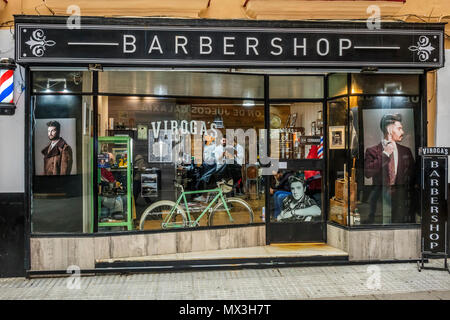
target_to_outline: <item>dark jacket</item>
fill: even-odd
[[[64,139],[60,138],[57,144],[49,151],[48,150],[51,144],[50,142],[41,152],[44,156],[44,175],[69,175],[71,172],[73,161],[73,156],[71,147],[66,143]]]
[[[284,173],[280,180],[278,184],[275,184],[275,181],[272,182],[272,189],[274,189],[276,191],[285,191],[289,192],[291,191],[290,188],[289,177],[293,175],[293,173],[289,171],[288,171]]]
[[[387,185],[389,180],[388,178],[389,172],[388,170],[389,166],[389,157],[383,153],[383,147],[381,142],[379,144],[366,149],[364,161],[365,175],[366,178],[372,178],[373,185]],[[395,185],[408,185],[412,183],[415,163],[410,149],[397,143],[398,157],[398,163]]]

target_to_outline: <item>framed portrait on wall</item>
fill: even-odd
[[[386,184],[388,179],[387,175],[397,176],[395,181],[391,181],[390,184],[397,184],[406,179],[410,179],[405,175],[410,175],[415,159],[415,141],[414,110],[411,108],[397,108],[395,109],[367,109],[363,110],[363,139],[364,143],[365,185],[373,185]],[[376,163],[380,163],[383,158],[383,154],[393,154],[393,173],[381,172],[382,169],[375,166]],[[391,144],[393,152],[389,150]]]
[[[41,176],[56,175],[77,175],[76,155],[77,153],[76,118],[48,118],[46,119],[35,119],[35,133],[34,140],[35,146],[34,150],[35,164],[35,175]]]
[[[139,124],[137,126],[138,136],[138,140],[147,140],[148,136],[148,127],[147,125]]]
[[[345,149],[345,126],[330,126],[329,129],[329,149]]]

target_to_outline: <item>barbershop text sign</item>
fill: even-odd
[[[21,64],[44,63],[60,63],[83,64],[91,63],[114,64],[196,66],[202,65],[227,66],[285,66],[297,67],[301,66],[412,67],[442,67],[444,62],[443,53],[443,30],[402,29],[388,29],[370,30],[366,28],[290,28],[243,27],[203,26],[142,26],[96,25],[82,24],[80,29],[68,29],[65,24],[46,24],[16,23],[16,61]]]
[[[444,156],[433,153],[428,150],[422,151],[422,169],[423,174],[422,197],[423,201],[422,222],[422,226],[423,248],[424,252],[439,253],[445,252],[445,223],[448,219],[447,206],[447,177],[448,159],[445,153],[447,148],[443,148]]]

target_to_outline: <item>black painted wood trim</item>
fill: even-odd
[[[232,19],[234,20],[212,19],[175,19],[147,17],[125,18],[119,18],[92,16],[81,16],[81,24],[125,25],[146,26],[185,26],[208,27],[240,27],[295,28],[300,28],[351,29],[359,28],[360,29],[367,29],[366,20],[356,21],[294,21],[260,20]],[[381,22],[381,29],[409,29],[434,30],[444,30],[446,23],[423,23],[391,22]],[[14,19],[15,23],[36,23],[43,24],[47,23],[58,24],[66,24],[68,16],[22,15],[14,15]]]

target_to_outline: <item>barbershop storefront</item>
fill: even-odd
[[[419,258],[421,212],[419,147],[427,145],[427,71],[443,67],[443,24],[384,23],[380,30],[369,30],[364,23],[158,19],[82,18],[80,29],[68,29],[65,17],[16,16],[16,62],[26,68],[27,93],[26,126],[27,245],[26,264],[28,273],[63,272],[72,264],[87,272],[113,270],[116,262],[123,268],[135,266],[135,261],[163,259],[166,267],[173,265],[177,254],[239,248],[257,248],[275,244],[322,243],[346,252],[345,261],[411,260]]]

